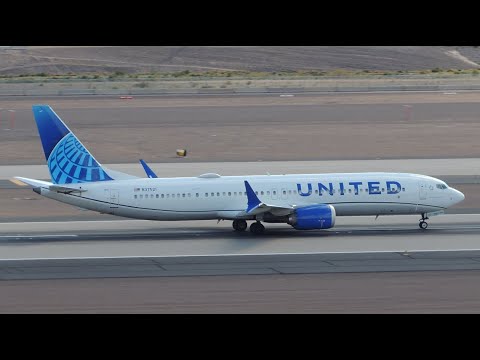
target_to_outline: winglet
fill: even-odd
[[[140,159],[140,163],[141,163],[146,173],[149,178],[158,178],[158,177],[150,168],[143,159]]]
[[[249,181],[244,181],[247,195],[248,201],[246,212],[249,213],[259,207],[262,203],[258,198],[257,196],[248,182]]]

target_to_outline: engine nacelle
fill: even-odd
[[[331,205],[312,205],[296,209],[294,213],[288,217],[288,224],[292,225],[295,229],[299,230],[320,229],[326,229],[334,227],[336,214],[334,207]]]

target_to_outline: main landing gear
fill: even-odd
[[[235,231],[242,232],[246,230],[248,225],[247,226],[247,222],[244,220],[234,220],[232,225]]]
[[[256,234],[263,234],[265,230],[265,228],[263,224],[261,222],[257,221],[258,222],[253,223],[250,225],[250,229],[251,233]]]
[[[244,220],[234,220],[232,225],[235,231],[240,232],[242,232],[246,230],[248,226],[246,221]],[[256,234],[263,234],[265,230],[264,226],[261,222],[257,221],[258,222],[255,222],[250,225],[250,229],[251,233]]]
[[[422,218],[419,223],[419,227],[424,230],[427,229],[428,225],[428,223],[424,220],[426,220],[430,219],[424,215],[426,214],[422,213]]]

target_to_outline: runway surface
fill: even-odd
[[[267,232],[260,236],[249,233],[237,233],[232,230],[230,222],[222,222],[216,226],[215,221],[170,223],[137,220],[24,223],[3,223],[0,241],[1,262],[23,270],[13,278],[28,278],[32,276],[40,278],[107,276],[131,276],[137,271],[146,276],[200,275],[225,275],[235,273],[285,273],[283,263],[295,263],[296,271],[300,273],[342,271],[358,271],[418,270],[429,264],[425,269],[477,268],[480,264],[476,259],[480,250],[480,214],[435,216],[431,219],[429,229],[425,231],[417,228],[418,216],[381,217],[376,220],[372,217],[339,217],[335,228],[323,231],[298,231],[280,224],[267,224]],[[347,268],[327,262],[331,258],[349,260]],[[34,264],[41,264],[50,270],[46,272],[27,271]],[[444,257],[442,261],[423,263],[427,256],[415,254],[426,253],[434,260]],[[107,270],[94,273],[91,264],[96,264]],[[164,271],[163,263],[170,265],[169,271],[177,267],[180,272]],[[3,279],[12,278],[10,272],[2,272]],[[397,261],[419,257],[421,261]],[[458,252],[445,257],[442,252]],[[65,271],[65,266],[78,272]],[[184,266],[193,263],[198,266]]]
[[[263,236],[233,232],[229,223],[202,222],[162,223],[136,220],[27,223],[3,223],[0,239],[0,293],[0,313],[284,313],[465,313],[480,312],[480,289],[477,285],[480,277],[480,214],[438,216],[431,219],[429,229],[424,231],[417,228],[417,216],[381,217],[375,221],[372,217],[338,218],[338,227],[327,231],[299,231],[277,224],[268,224],[268,232]]]

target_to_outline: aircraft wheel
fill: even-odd
[[[425,230],[426,228],[427,230],[428,224],[428,223],[424,221],[421,221],[419,224],[419,226],[420,228]]]
[[[264,233],[265,229],[265,227],[259,222],[255,222],[250,225],[250,231],[254,234],[260,234]]]
[[[232,225],[235,231],[242,232],[246,230],[248,225],[247,226],[247,222],[244,220],[234,220]]]

